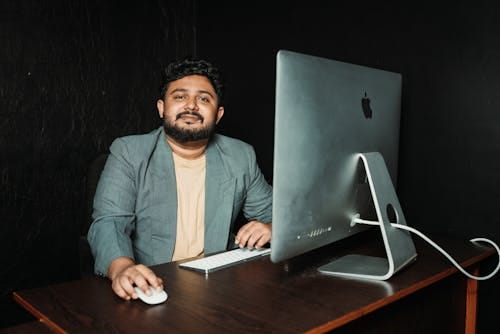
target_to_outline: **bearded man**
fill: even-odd
[[[127,136],[115,139],[110,147],[110,152],[99,181],[94,199],[93,222],[87,235],[95,261],[95,274],[106,276],[112,281],[112,289],[120,297],[127,300],[138,298],[134,285],[146,291],[149,285],[156,289],[163,289],[163,282],[148,266],[222,251],[232,247],[235,243],[241,247],[260,248],[271,240],[272,190],[258,167],[254,150],[249,144],[216,133],[216,126],[224,115],[223,99],[224,87],[219,70],[207,61],[186,59],[170,64],[165,71],[165,78],[157,104],[158,112],[163,124],[157,129],[147,134]],[[248,221],[237,232],[235,237],[231,238],[232,229],[240,211]]]

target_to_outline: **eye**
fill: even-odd
[[[174,95],[173,98],[174,100],[181,101],[185,98],[184,95]]]
[[[198,100],[204,103],[208,103],[210,102],[210,98],[205,96],[201,96],[197,99],[200,99]]]

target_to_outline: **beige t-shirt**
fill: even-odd
[[[173,153],[177,186],[178,205],[177,214],[177,233],[175,246],[172,261],[175,261],[199,255],[203,253],[204,247],[204,224],[205,202],[205,185],[206,163],[205,155],[195,160],[185,159]]]

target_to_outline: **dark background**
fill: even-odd
[[[29,316],[11,301],[11,291],[79,278],[78,242],[81,226],[87,222],[86,182],[89,165],[117,136],[148,131],[160,125],[155,105],[162,68],[172,60],[187,55],[196,55],[212,61],[223,69],[228,83],[226,112],[219,131],[254,144],[263,173],[272,182],[275,56],[280,48],[403,73],[403,89],[398,194],[408,223],[426,233],[448,234],[466,239],[482,236],[498,241],[500,226],[496,211],[499,196],[500,144],[500,22],[497,17],[500,5],[493,1],[414,2],[386,1],[270,1],[262,2],[184,1],[22,0],[1,0],[0,5],[0,259],[0,328],[29,320]],[[480,283],[479,334],[495,324],[500,286],[498,277]]]

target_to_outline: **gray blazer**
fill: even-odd
[[[116,139],[111,146],[109,155],[99,181],[94,199],[93,222],[88,233],[88,238],[95,260],[95,273],[105,276],[111,261],[120,256],[132,257],[138,263],[153,265],[171,261],[176,239],[177,211],[177,197],[176,182],[172,152],[166,140],[164,131],[162,127],[147,134],[128,136]],[[249,145],[239,140],[216,134],[208,146],[206,152],[205,228],[204,249],[205,254],[225,250],[228,244],[230,229],[241,210],[247,219],[271,223],[272,213],[272,188],[266,181],[257,164],[254,149]]]

